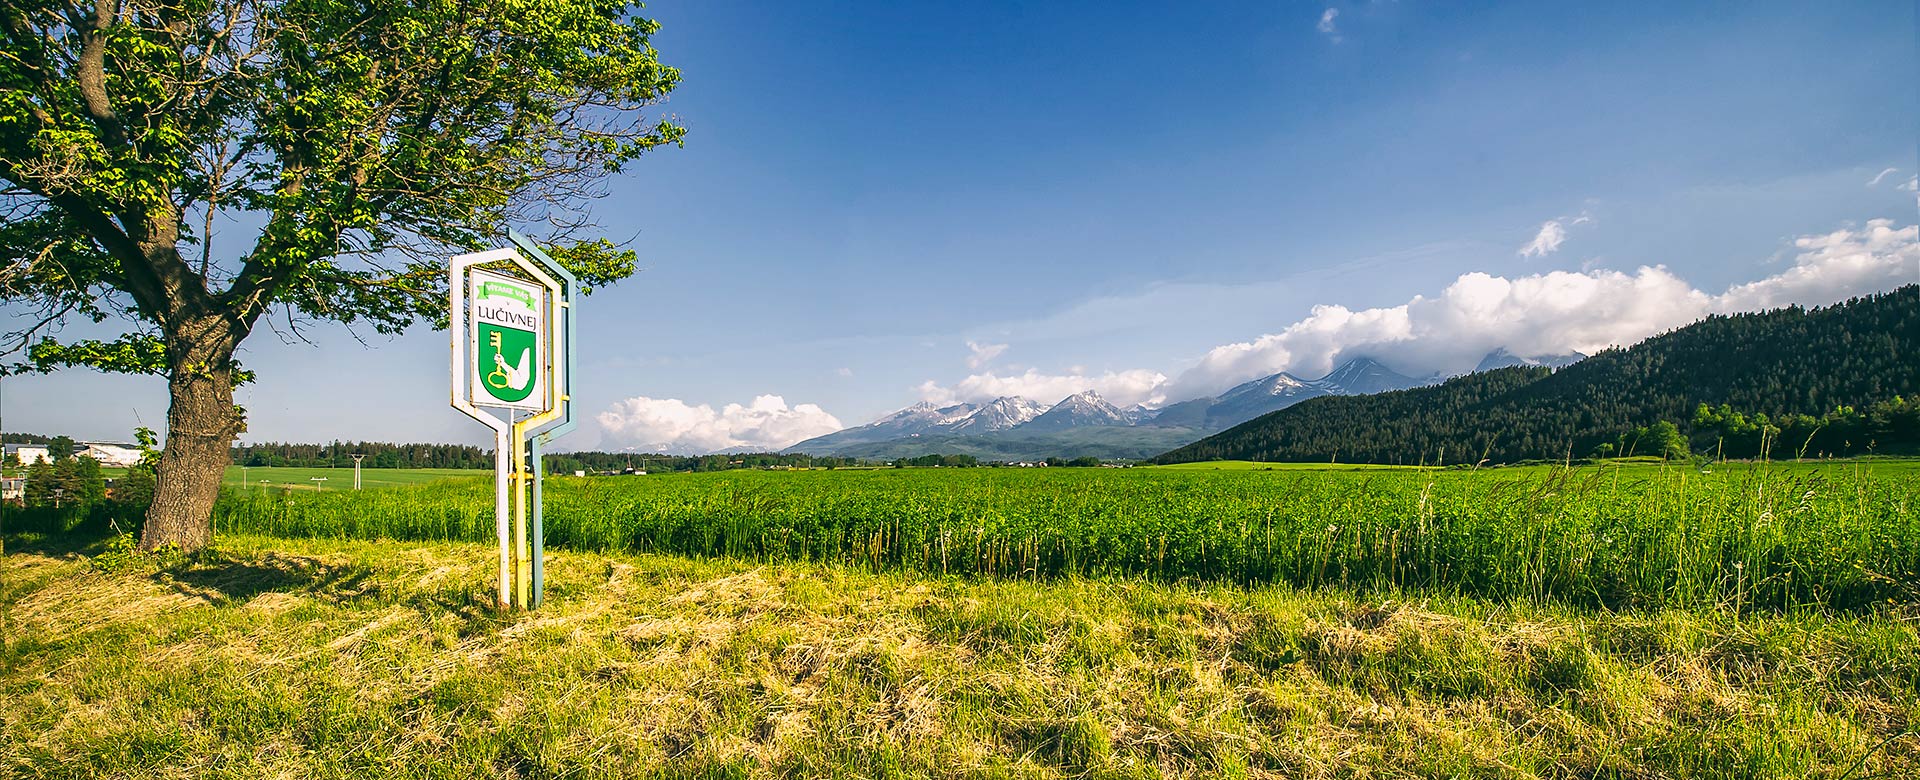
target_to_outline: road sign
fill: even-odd
[[[524,236],[508,231],[514,246],[454,257],[449,268],[452,406],[495,430],[496,485],[495,490],[496,528],[500,545],[500,606],[524,608],[539,606],[544,578],[541,448],[553,438],[573,429],[570,396],[574,298],[579,286],[574,277]],[[489,407],[506,412],[505,419],[488,411]],[[528,492],[533,500],[529,518]]]

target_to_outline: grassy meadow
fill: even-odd
[[[7,626],[0,654],[0,775],[53,778],[881,777],[1160,778],[1264,777],[1849,778],[1914,776],[1920,759],[1910,725],[1920,721],[1920,634],[1913,611],[1598,610],[1544,603],[1364,591],[1071,577],[1042,581],[955,577],[834,565],[555,551],[548,605],[534,614],[491,609],[492,548],[476,543],[306,540],[228,534],[216,551],[174,560],[129,559],[52,536],[16,534],[0,567],[0,612]]]
[[[1395,589],[1612,607],[1853,608],[1920,598],[1920,470],[1901,460],[1811,465],[1723,465],[1706,470],[1645,464],[1479,470],[1367,469],[898,469],[867,471],[746,472],[548,480],[546,534],[551,545],[579,550],[649,552],[767,562],[808,561],[884,570],[1022,578],[1074,576]],[[218,531],[272,536],[484,542],[496,538],[489,482],[468,479],[356,495],[259,491],[229,495],[215,512]]]
[[[232,488],[217,507],[217,547],[194,555],[130,556],[127,541],[88,524],[9,524],[0,576],[0,777],[282,777],[1767,778],[1920,777],[1920,464],[1903,460],[1701,467],[1640,464],[1471,470],[1314,468],[962,469],[713,473],[549,480],[549,593],[539,612],[496,611],[489,482],[468,478],[354,491]]]

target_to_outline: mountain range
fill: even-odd
[[[1188,400],[1155,409],[1145,407],[1119,408],[1093,391],[1080,392],[1048,405],[1018,396],[1000,397],[984,404],[962,403],[940,406],[924,401],[862,425],[800,442],[784,451],[881,460],[930,454],[968,454],[985,459],[1007,460],[1089,456],[1114,459],[1145,458],[1198,440],[1208,435],[1315,397],[1373,394],[1427,386],[1442,381],[1443,376],[1406,376],[1369,357],[1357,357],[1344,362],[1323,378],[1309,380],[1284,372],[1243,383],[1215,396]],[[1578,354],[1521,358],[1502,349],[1488,355],[1481,365],[1538,365],[1556,367],[1580,359]]]

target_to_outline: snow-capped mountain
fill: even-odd
[[[1542,366],[1555,369],[1561,368],[1584,359],[1586,355],[1576,351],[1563,354],[1554,354],[1524,357],[1516,355],[1502,347],[1487,354],[1474,369],[1475,373],[1512,366]]]
[[[1371,358],[1357,357],[1344,363],[1319,380],[1305,380],[1286,371],[1241,384],[1211,399],[1198,399],[1167,407],[1156,420],[1157,424],[1178,424],[1209,429],[1224,429],[1314,397],[1326,395],[1359,395],[1406,389],[1437,383],[1440,377],[1418,378],[1401,375]]]
[[[838,447],[854,444],[878,442],[939,432],[965,420],[981,407],[966,403],[940,407],[928,402],[920,402],[877,419],[870,423],[807,440],[788,448],[788,451],[829,452]]]
[[[965,418],[946,427],[947,432],[959,434],[976,434],[1010,429],[1028,422],[1044,414],[1049,407],[1033,400],[1016,396],[1000,397],[982,406]]]
[[[1438,376],[1424,379],[1402,375],[1368,357],[1359,357],[1348,361],[1315,383],[1332,395],[1356,395],[1386,392],[1436,383],[1441,380]]]
[[[1072,428],[1104,426],[1126,426],[1131,424],[1126,415],[1094,391],[1084,391],[1067,397],[1054,405],[1046,411],[1018,428],[1022,432],[1056,431]]]
[[[1360,357],[1345,362],[1323,378],[1309,381],[1285,372],[1246,382],[1217,396],[1189,400],[1154,409],[1138,405],[1122,411],[1093,391],[1079,392],[1050,406],[1020,397],[1003,397],[984,404],[961,404],[939,407],[924,401],[866,424],[798,443],[787,450],[814,454],[859,453],[861,457],[892,457],[900,453],[981,451],[1023,457],[1043,457],[1083,451],[1109,453],[1141,452],[1149,454],[1255,418],[1317,396],[1368,394],[1435,384],[1440,379],[1404,376],[1369,358]]]

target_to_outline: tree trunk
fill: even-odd
[[[171,397],[166,441],[157,472],[152,504],[147,513],[139,549],[148,552],[171,544],[188,551],[202,548],[212,540],[211,514],[230,455],[231,443],[246,427],[233,403],[232,356],[235,343],[222,318],[210,317],[183,324],[169,335],[169,388]]]

